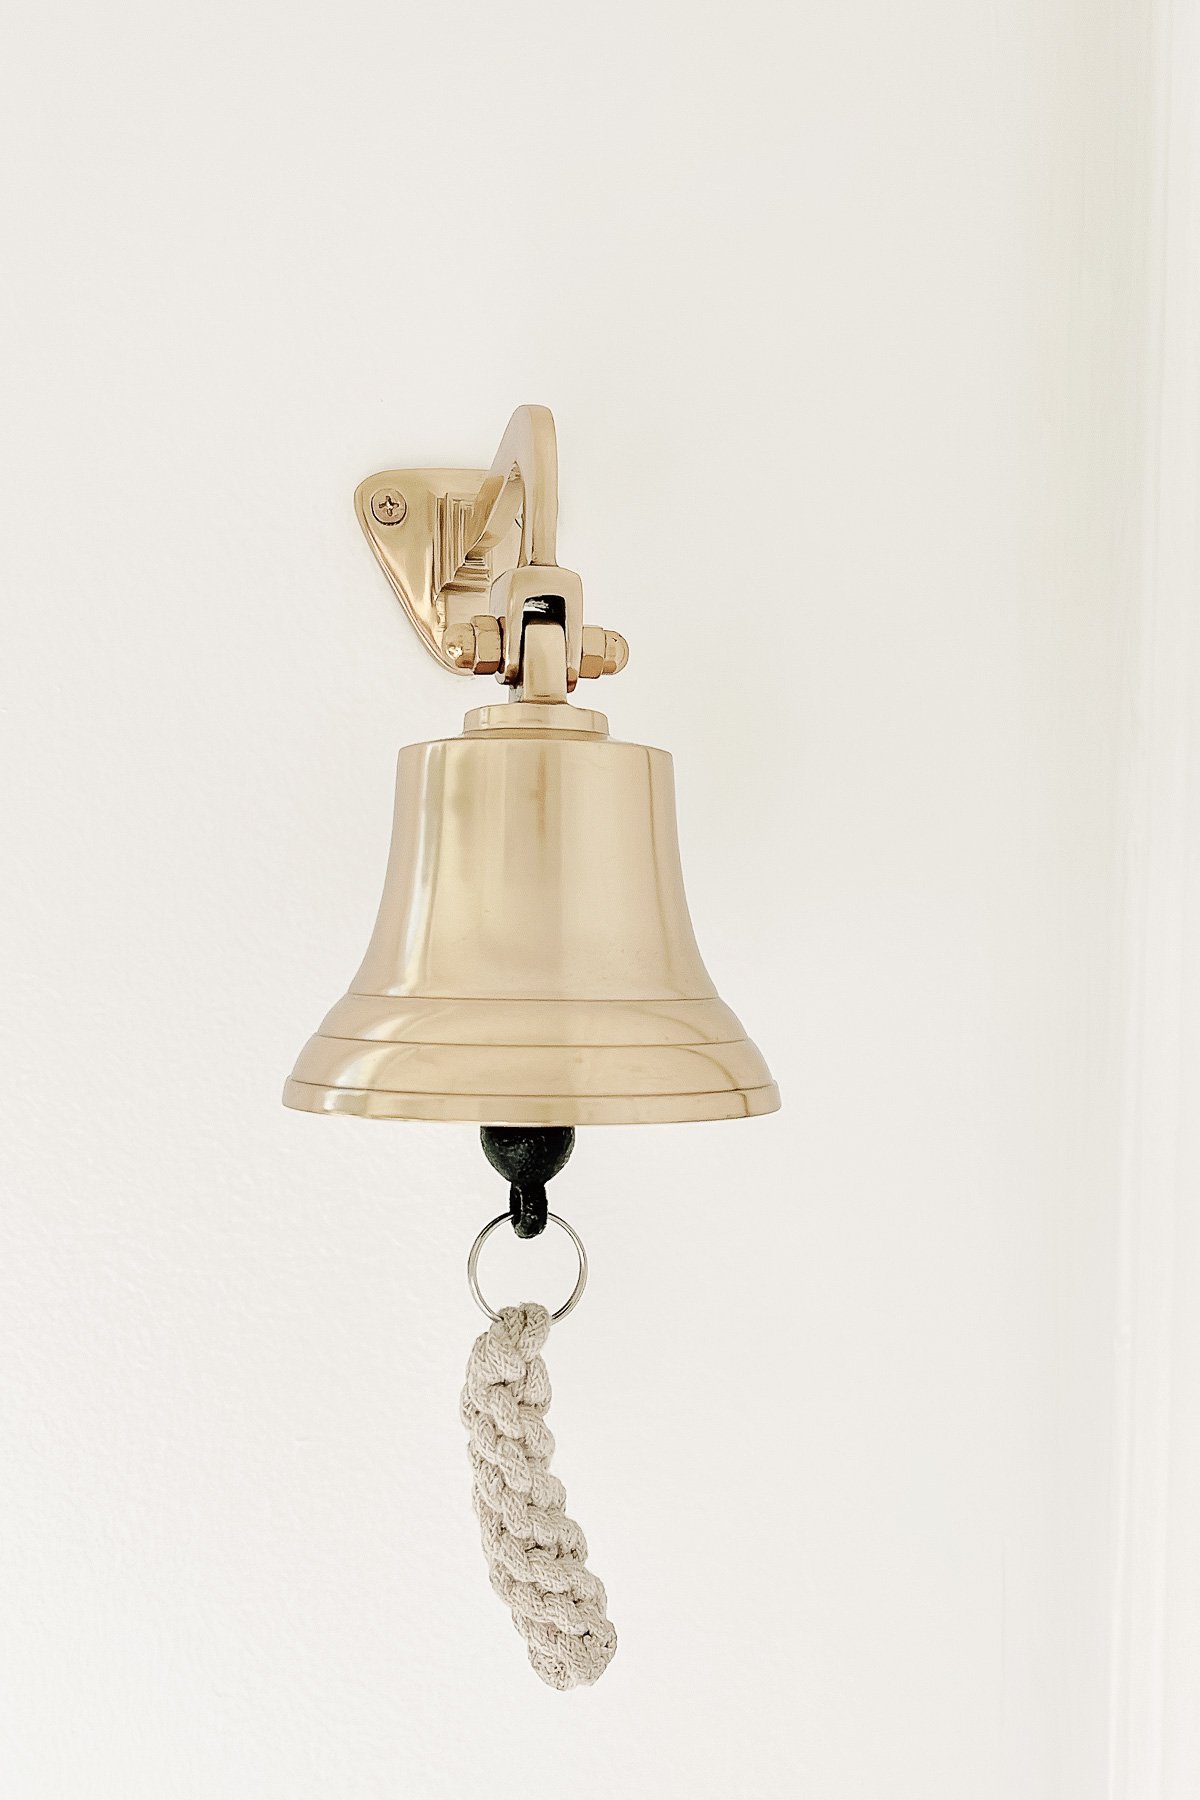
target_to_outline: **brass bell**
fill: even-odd
[[[455,672],[495,674],[512,698],[468,713],[461,736],[406,747],[399,752],[392,844],[379,915],[363,962],[352,983],[300,1054],[283,1096],[287,1106],[317,1112],[530,1127],[720,1119],[771,1113],[780,1101],[764,1059],[716,992],[699,954],[687,909],[678,849],[671,756],[662,750],[612,740],[603,714],[568,703],[578,679],[619,671],[627,657],[623,638],[583,624],[581,584],[556,563],[557,471],[553,420],[544,407],[515,413],[491,471],[389,471],[361,485],[355,505],[375,553],[429,649]]]

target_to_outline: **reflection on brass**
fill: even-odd
[[[543,408],[519,410],[488,477],[443,471],[393,472],[372,477],[357,492],[359,518],[422,636],[444,667],[493,672],[509,687],[510,702],[473,709],[460,737],[406,747],[399,755],[391,852],[376,926],[359,972],[298,1059],[283,1096],[287,1105],[310,1111],[521,1126],[661,1122],[743,1117],[776,1110],[779,1096],[764,1060],[713,987],[692,934],[679,862],[671,758],[665,751],[611,740],[604,715],[566,701],[575,680],[619,671],[629,651],[620,635],[583,624],[582,584],[553,562],[557,499],[553,422]],[[404,494],[408,513],[394,528],[374,521],[369,500],[382,488]],[[444,523],[435,500],[457,491],[462,502],[450,552],[434,550]],[[409,537],[403,569],[380,554],[385,533],[389,543]],[[485,562],[487,585],[472,585]]]
[[[355,492],[355,509],[372,549],[424,644],[441,664],[459,673],[494,673],[506,686],[519,686],[522,616],[530,599],[556,599],[563,608],[567,641],[568,692],[580,677],[620,672],[629,648],[616,632],[605,634],[613,643],[597,657],[597,639],[584,642],[582,585],[579,576],[558,566],[556,558],[558,472],[554,420],[547,407],[531,406],[516,410],[489,471],[435,469],[387,470],[367,478]],[[489,604],[501,634],[499,658],[493,657],[490,637],[485,656],[477,664],[466,649],[471,640],[464,626],[478,627]]]

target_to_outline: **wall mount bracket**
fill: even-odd
[[[530,619],[545,620],[549,604],[564,636],[566,691],[580,679],[619,672],[628,659],[628,646],[621,635],[584,624],[581,578],[557,565],[557,447],[553,416],[545,406],[524,406],[514,411],[490,470],[429,468],[386,470],[365,479],[355,492],[355,510],[374,554],[427,650],[441,666],[459,674],[492,674],[509,687],[522,688],[526,626]]]

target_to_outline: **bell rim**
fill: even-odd
[[[512,1127],[701,1123],[767,1116],[781,1109],[778,1085],[773,1081],[752,1087],[677,1094],[624,1094],[518,1095],[424,1093],[372,1088],[334,1086],[304,1081],[293,1076],[285,1084],[282,1099],[287,1108],[321,1115],[414,1122],[439,1122]]]

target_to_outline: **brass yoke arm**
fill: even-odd
[[[521,532],[518,565],[557,566],[558,468],[556,432],[552,413],[545,406],[529,405],[516,408],[507,426],[491,468],[479,488],[465,534],[467,554],[486,554],[501,544],[520,512]]]

